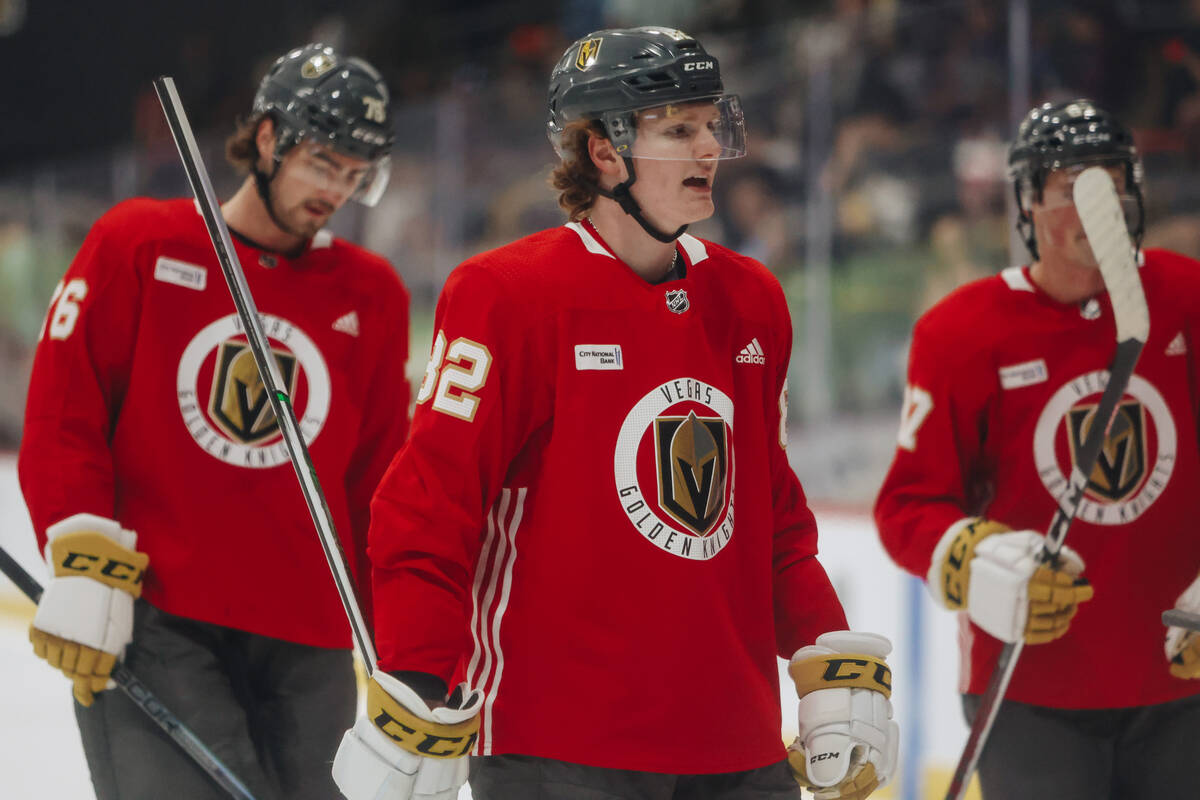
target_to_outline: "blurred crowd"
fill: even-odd
[[[1035,102],[1089,95],[1133,125],[1146,162],[1149,227],[1146,242],[1200,255],[1200,1],[1124,0],[1120,2],[847,0],[802,4],[779,0],[537,0],[518,4],[451,1],[416,15],[403,4],[345,3],[291,36],[326,41],[363,55],[384,71],[399,108],[391,184],[378,209],[343,211],[335,230],[388,256],[413,291],[415,325],[426,324],[440,284],[461,258],[563,220],[546,183],[553,153],[543,135],[548,71],[571,39],[601,27],[667,23],[700,36],[721,61],[728,87],[742,95],[751,139],[748,158],[722,166],[716,185],[718,214],[693,231],[760,259],[781,277],[798,317],[806,287],[806,263],[819,256],[831,265],[833,357],[829,380],[842,413],[890,413],[899,403],[906,337],[914,317],[955,286],[1025,258],[1013,233],[1004,153],[1018,115]],[[136,194],[171,196],[189,192],[150,85],[133,102],[128,143],[106,153],[27,166],[0,177],[0,449],[18,441],[28,363],[49,295],[91,222],[117,199]],[[172,65],[201,136],[219,193],[232,190],[236,179],[221,164],[221,141],[249,105],[254,82],[214,56],[222,31],[186,33]],[[252,74],[260,76],[277,49],[263,50]],[[810,213],[819,198],[832,210],[826,218]],[[417,330],[412,361],[421,362],[422,332]],[[1028,28],[1010,29],[1025,9]]]

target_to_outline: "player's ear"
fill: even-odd
[[[601,184],[607,187],[623,182],[628,177],[623,158],[619,156],[610,140],[602,136],[592,135],[588,137],[587,147],[589,156],[599,172]]]

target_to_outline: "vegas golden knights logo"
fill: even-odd
[[[692,411],[687,417],[658,417],[654,423],[661,507],[675,519],[700,536],[707,536],[719,518],[726,501],[727,459],[726,426],[721,417],[699,417]]]
[[[319,77],[329,71],[336,65],[336,61],[329,55],[325,53],[317,53],[309,58],[302,66],[301,73],[303,77],[310,80]]]
[[[580,46],[576,61],[576,67],[581,70],[586,70],[596,62],[602,41],[602,37],[585,40]]]
[[[218,347],[209,408],[209,414],[222,431],[235,441],[242,444],[252,444],[270,437],[278,431],[278,424],[270,404],[268,394],[259,374],[249,344],[239,341],[223,341]],[[292,354],[272,349],[285,384],[282,388],[290,394],[294,394],[297,374],[296,357]]]
[[[1119,405],[1110,430],[1105,438],[1097,461],[1088,482],[1087,491],[1110,502],[1122,502],[1134,494],[1141,485],[1145,476],[1147,459],[1144,409],[1139,401],[1129,400]],[[1072,408],[1068,413],[1069,439],[1073,464],[1078,462],[1079,453],[1095,419],[1096,403]]]

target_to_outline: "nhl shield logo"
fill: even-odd
[[[690,308],[690,304],[686,290],[680,289],[668,290],[665,294],[665,299],[668,309],[674,313],[681,314],[685,312]]]

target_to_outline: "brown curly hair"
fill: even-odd
[[[260,156],[256,142],[257,131],[261,121],[267,116],[264,111],[239,120],[235,130],[225,141],[225,158],[239,173],[248,174]]]
[[[592,136],[607,137],[599,120],[575,120],[566,124],[560,138],[562,150],[567,154],[554,169],[550,178],[550,185],[559,192],[558,203],[567,213],[570,221],[577,222],[586,217],[597,199],[599,186],[599,171],[592,161],[588,151],[588,141]]]

